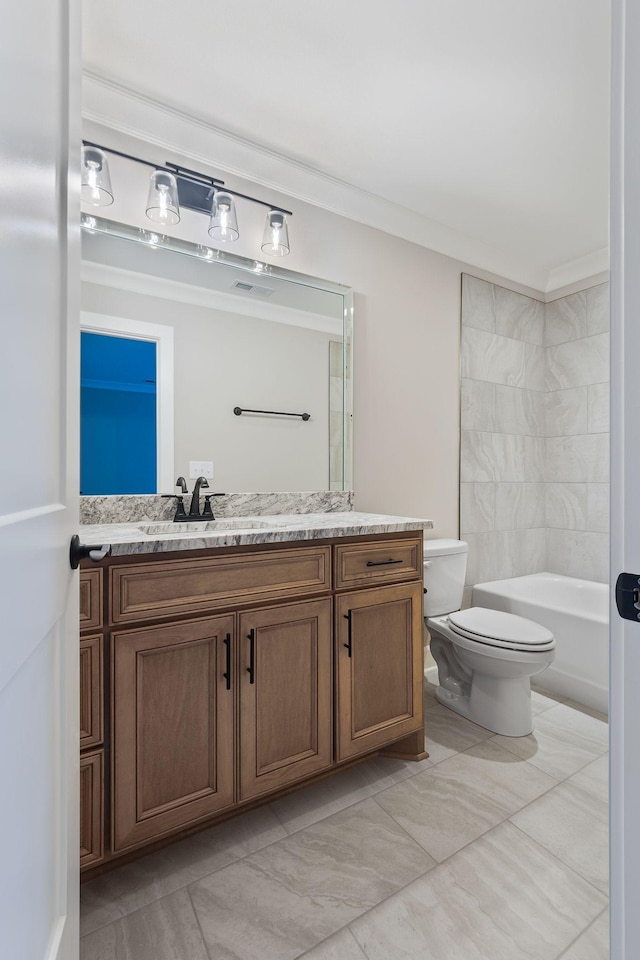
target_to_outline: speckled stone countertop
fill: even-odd
[[[209,548],[370,535],[432,529],[433,525],[431,520],[373,514],[351,511],[345,512],[271,515],[267,516],[226,518],[202,523],[181,524],[135,521],[124,523],[92,524],[80,527],[81,542],[88,544],[112,544],[112,556],[133,555]]]

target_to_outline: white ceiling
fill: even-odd
[[[254,0],[169,2],[165,0],[84,0],[84,63],[90,76],[87,114],[101,120],[95,78],[104,78],[137,95],[158,120],[157,103],[183,113],[243,143],[243,175],[265,183],[265,166],[279,170],[277,187],[304,197],[303,180],[308,179],[307,198],[323,205],[322,184],[334,210],[336,193],[348,185],[345,213],[546,291],[606,267],[608,184],[609,10],[608,0],[321,0]]]

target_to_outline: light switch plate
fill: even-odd
[[[189,461],[189,478],[192,479],[202,476],[208,479],[213,479],[213,461]]]

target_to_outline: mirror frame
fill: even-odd
[[[228,264],[255,276],[265,276],[332,293],[342,297],[343,323],[343,377],[342,484],[340,489],[346,491],[353,490],[353,357],[354,297],[352,288],[342,284],[286,269],[271,263],[250,259],[215,248],[205,246],[115,221],[82,213],[81,227],[88,232],[105,234],[150,246],[152,236],[158,239],[154,242],[163,249],[206,262]],[[98,315],[84,313],[82,329],[99,331]],[[162,468],[159,457],[158,476],[158,494],[166,480],[167,460],[166,449]],[[164,410],[164,424],[170,423],[173,430],[173,411]],[[104,320],[107,324],[111,319],[105,316]]]

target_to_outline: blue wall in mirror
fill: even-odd
[[[81,332],[81,491],[82,495],[139,494],[155,493],[157,480],[156,381],[156,343],[108,335]]]

